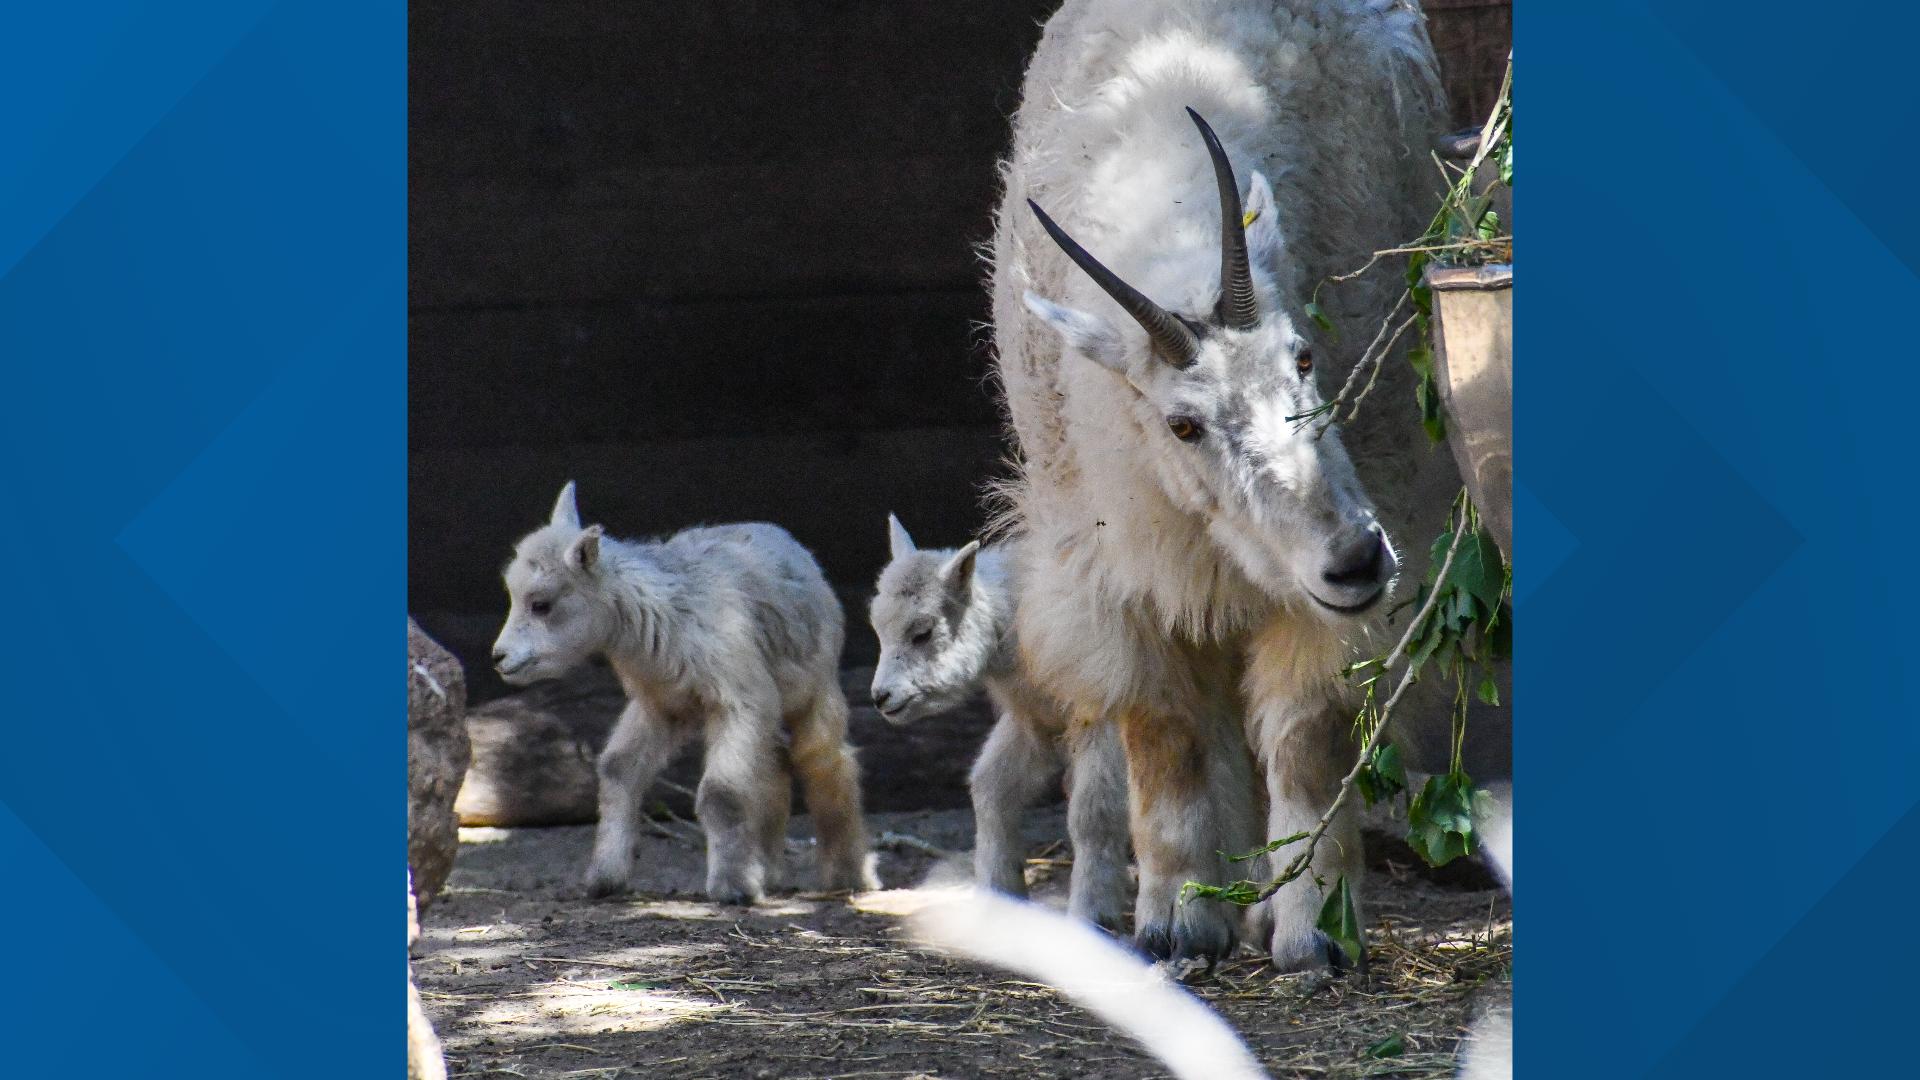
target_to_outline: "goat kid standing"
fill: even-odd
[[[1021,667],[1013,625],[1021,575],[1018,550],[1010,543],[984,547],[976,540],[959,549],[919,549],[896,517],[889,516],[891,560],[879,576],[869,615],[882,649],[872,685],[873,701],[884,719],[898,726],[956,707],[984,687],[999,716],[972,769],[969,782],[976,824],[975,873],[978,883],[1014,896],[1025,896],[1023,812],[1067,771],[1068,823],[1074,854],[1069,893],[1069,913],[1105,928],[1118,931],[1129,902],[1125,757],[1111,725],[1072,725],[1068,711],[1027,677]]]
[[[848,708],[836,674],[844,640],[843,611],[810,553],[778,526],[760,523],[691,528],[660,542],[629,542],[606,537],[600,525],[581,527],[573,482],[566,483],[546,525],[521,540],[504,575],[511,608],[492,654],[498,672],[512,686],[560,677],[595,655],[604,655],[628,694],[628,703],[598,760],[599,821],[586,883],[593,896],[627,889],[645,792],[679,749],[697,738],[705,742],[705,760],[695,808],[707,841],[707,894],[717,902],[752,903],[780,886],[794,773],[819,837],[819,877],[827,891],[877,888],[861,806],[856,760],[846,740]]]

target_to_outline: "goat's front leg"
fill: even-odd
[[[1129,837],[1127,803],[1127,771],[1125,754],[1116,725],[1104,723],[1070,731],[1068,828],[1074,851],[1069,900],[1069,913],[1106,929],[1118,932],[1131,898],[1128,874]]]
[[[629,701],[597,762],[599,818],[585,885],[590,895],[598,897],[623,892],[628,888],[645,793],[691,733],[681,726],[650,713],[640,702]]]
[[[1025,846],[1022,827],[1026,810],[1041,794],[1059,771],[1058,754],[1023,720],[1010,711],[1003,711],[974,764],[968,781],[976,826],[974,856],[975,878],[979,884],[1017,897],[1028,895],[1024,878]]]
[[[706,839],[708,860],[706,890],[710,900],[733,904],[756,903],[764,898],[769,876],[766,839],[769,817],[777,812],[771,793],[776,785],[785,788],[787,771],[780,757],[777,710],[772,703],[729,702],[714,708],[706,720],[706,756],[703,775],[696,793],[696,811]]]
[[[1300,716],[1273,716],[1255,730],[1266,778],[1269,836],[1274,839],[1311,831],[1336,796],[1345,770],[1351,767],[1351,742],[1341,737],[1350,725],[1330,708],[1321,707]],[[1359,823],[1360,801],[1356,794],[1345,804],[1315,848],[1311,864],[1301,876],[1281,887],[1265,904],[1271,923],[1271,964],[1283,972],[1325,967],[1342,968],[1350,966],[1346,953],[1318,929],[1318,916],[1326,897],[1316,880],[1332,885],[1345,876],[1357,907],[1364,861]],[[1272,854],[1267,876],[1278,875],[1303,848],[1295,843]],[[1364,951],[1358,965],[1366,965]]]
[[[1251,814],[1253,775],[1242,726],[1226,717],[1201,711],[1185,714],[1134,709],[1118,716],[1127,765],[1132,838],[1141,874],[1136,902],[1135,944],[1157,959],[1218,961],[1232,949],[1238,916],[1219,901],[1180,896],[1186,881],[1218,885],[1230,879],[1231,869],[1219,853],[1246,851],[1254,847]]]

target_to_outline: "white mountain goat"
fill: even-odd
[[[1406,362],[1390,355],[1356,420],[1334,427],[1309,416],[1346,377],[1403,288],[1395,265],[1323,289],[1318,300],[1340,332],[1320,335],[1306,314],[1316,284],[1424,231],[1438,177],[1427,151],[1442,115],[1435,63],[1419,8],[1402,0],[1068,0],[1049,22],[1027,74],[994,242],[993,300],[998,374],[1023,461],[1005,494],[1031,568],[1016,619],[1027,669],[1080,716],[1118,724],[1129,765],[1133,844],[1140,867],[1135,938],[1151,955],[1216,959],[1231,947],[1234,921],[1219,902],[1180,902],[1181,883],[1248,876],[1219,857],[1310,828],[1331,800],[1354,751],[1340,670],[1369,639],[1399,566],[1380,521],[1425,546],[1457,485],[1450,463],[1424,446]],[[1282,970],[1341,961],[1314,923],[1322,902],[1312,878],[1358,880],[1363,860],[1351,813],[1319,844],[1311,873],[1267,902],[1272,960]],[[1250,180],[1243,205],[1235,163]]]
[[[492,655],[501,677],[514,686],[561,676],[594,655],[605,655],[630,699],[598,761],[600,814],[586,885],[595,896],[623,891],[628,885],[644,793],[678,750],[698,737],[706,746],[695,808],[708,844],[707,895],[720,902],[754,902],[779,886],[794,773],[818,832],[820,884],[829,891],[875,888],[854,755],[846,740],[848,708],[836,674],[844,635],[842,609],[810,553],[779,527],[757,523],[687,529],[662,542],[628,542],[605,537],[599,524],[582,529],[571,481],[561,492],[547,524],[521,540],[504,574],[511,608]]]
[[[919,549],[897,518],[889,517],[891,560],[879,576],[869,615],[882,649],[871,689],[881,716],[897,726],[956,707],[984,687],[999,716],[969,776],[976,825],[975,874],[979,883],[1015,896],[1025,896],[1023,812],[1067,770],[1069,826],[1074,851],[1068,911],[1099,926],[1119,929],[1129,901],[1125,758],[1112,725],[1070,725],[1068,711],[1029,680],[1021,670],[1013,625],[1020,580],[1018,553],[1005,543],[984,547],[976,540],[959,549]]]

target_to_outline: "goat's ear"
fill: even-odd
[[[975,539],[962,548],[941,567],[940,578],[950,593],[959,594],[970,588],[976,566],[980,542]]]
[[[1282,262],[1285,247],[1272,188],[1266,177],[1257,170],[1252,172],[1244,210],[1245,215],[1252,219],[1245,229],[1250,261],[1255,266],[1270,270]]]
[[[890,546],[890,558],[895,561],[913,553],[917,550],[910,535],[895,515],[889,514],[888,518]]]
[[[562,489],[554,505],[550,518],[550,524],[578,528],[580,523],[576,500],[576,489],[574,481],[568,480]]]
[[[600,555],[600,544],[603,534],[603,526],[595,525],[584,529],[569,547],[566,556],[567,564],[576,571],[591,572],[597,567]]]
[[[1112,325],[1105,319],[1054,303],[1028,290],[1024,295],[1024,301],[1029,310],[1059,333],[1069,347],[1105,367],[1123,375],[1128,374],[1124,340]]]

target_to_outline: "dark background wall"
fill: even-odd
[[[980,527],[979,488],[1004,455],[987,376],[986,296],[975,246],[989,236],[996,175],[1025,63],[1056,0],[714,0],[693,4],[563,0],[416,0],[410,7],[410,207],[409,602],[422,624],[465,661],[477,700],[498,694],[485,654],[504,604],[497,575],[514,539],[541,521],[563,480],[578,479],[583,514],[621,535],[661,534],[697,522],[761,519],[779,522],[810,547],[849,600],[850,654],[873,651],[858,600],[885,557],[884,514],[896,510],[924,542],[956,542]],[[1507,4],[1444,0],[1427,4],[1462,123],[1490,103],[1506,55]]]

